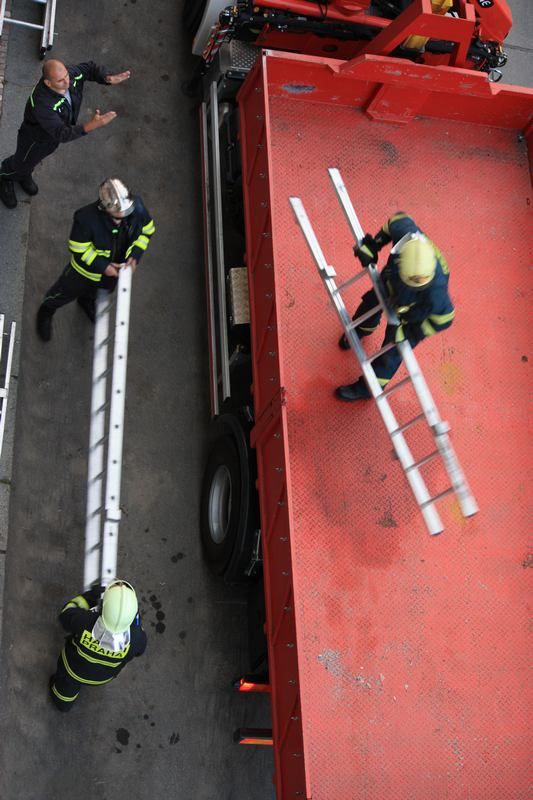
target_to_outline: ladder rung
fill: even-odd
[[[406,430],[414,424],[419,421],[425,419],[425,414],[421,413],[407,422],[389,432],[391,436],[400,433]]]
[[[375,360],[379,357],[397,346],[395,342],[391,342],[381,348],[373,354],[370,355],[365,358],[365,363],[371,362]]]
[[[389,386],[379,395],[375,399],[379,401],[386,397],[395,391],[408,383],[411,383],[411,378],[412,377],[408,376],[395,383],[391,386]]]
[[[362,271],[343,283],[338,287],[330,294],[334,295],[338,294],[342,291],[349,286],[353,284],[366,274],[366,270],[362,270]]]
[[[354,319],[348,326],[347,330],[351,330],[357,327],[363,322],[375,315],[378,311],[382,312],[383,310],[380,303],[373,308]]]
[[[449,495],[454,493],[454,489],[451,485],[450,487],[426,501],[419,504],[421,509]]]
[[[408,472],[412,470],[417,469],[430,461],[435,457],[440,455],[440,450],[435,450],[430,454],[424,457],[410,466],[406,467],[405,471]]]

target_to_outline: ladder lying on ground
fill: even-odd
[[[132,268],[122,268],[119,273],[116,304],[108,292],[100,289],[97,294],[94,345],[87,488],[85,543],[84,590],[96,583],[106,585],[116,577],[119,521],[121,517],[120,498],[126,383],[132,275]],[[114,334],[109,334],[111,309],[116,305]],[[113,344],[112,368],[109,364],[109,343]],[[111,372],[112,377],[109,401],[107,376]]]
[[[7,350],[4,385],[0,389],[0,457],[2,450],[5,427],[8,405],[9,389],[11,376],[15,339],[16,323],[12,321],[9,334],[4,333],[4,315],[0,313],[0,365],[2,362],[3,345],[4,337],[9,335],[9,340]]]
[[[399,326],[399,319],[387,303],[376,266],[372,264],[338,287],[335,283],[336,270],[327,263],[300,198],[292,196],[289,201],[338,315],[351,348],[358,360],[370,392],[376,403],[397,455],[429,531],[433,535],[441,533],[444,528],[435,505],[438,500],[450,494],[455,494],[464,517],[473,516],[479,509],[469,488],[448,435],[450,425],[441,419],[411,346],[408,341],[387,344],[370,355],[366,353],[356,332],[357,327],[380,310],[384,312],[389,324]],[[341,297],[341,291],[365,276],[371,279],[378,301],[376,307],[352,320]],[[393,347],[397,347],[407,371],[407,376],[383,390],[373,369],[373,361]],[[405,423],[399,425],[389,402],[389,395],[408,384],[412,384],[422,412]],[[428,424],[436,446],[434,451],[415,461],[403,432],[415,424]],[[338,169],[331,167],[328,171],[356,242],[359,244],[364,234]],[[437,458],[441,459],[450,480],[450,486],[432,497],[421,472],[422,466]]]
[[[43,59],[47,51],[51,49],[53,45],[56,9],[56,0],[32,0],[40,5],[45,6],[44,13],[43,24],[38,24],[6,16],[6,4],[7,0],[0,0],[0,37],[2,36],[3,24],[11,24],[43,31],[42,33],[40,52],[40,57]]]

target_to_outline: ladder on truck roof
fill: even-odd
[[[14,18],[6,15],[6,4],[7,0],[0,0],[0,38],[2,35],[4,24],[11,24],[34,29],[42,31],[40,54],[41,59],[45,57],[46,52],[53,47],[56,10],[56,0],[32,0],[44,7],[43,24],[38,24],[24,20]]]
[[[387,344],[370,355],[366,353],[356,332],[357,326],[379,310],[383,311],[390,325],[399,325],[399,318],[387,303],[376,265],[372,264],[339,286],[335,284],[336,271],[326,260],[300,198],[290,196],[289,201],[338,315],[352,350],[357,358],[370,392],[376,403],[397,455],[430,534],[435,535],[441,533],[444,527],[435,505],[437,501],[450,494],[455,494],[462,513],[466,517],[474,515],[479,509],[470,490],[448,435],[450,427],[440,416],[409,341]],[[368,276],[371,280],[379,303],[370,311],[352,321],[340,292],[364,276]],[[407,376],[384,390],[379,383],[372,365],[376,358],[393,347],[397,347],[407,371]],[[399,424],[389,402],[389,396],[398,389],[411,383],[422,411],[404,424]],[[355,240],[359,244],[364,234],[338,169],[331,167],[328,171]],[[428,425],[435,444],[435,450],[415,461],[403,432],[415,424],[424,422]],[[432,497],[420,470],[424,465],[440,457],[450,480],[450,486]]]

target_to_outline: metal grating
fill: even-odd
[[[222,74],[228,71],[233,71],[246,72],[250,71],[257,61],[260,52],[259,48],[244,42],[234,39],[222,46],[219,55],[219,67]]]

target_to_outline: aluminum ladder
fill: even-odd
[[[129,330],[129,323],[132,283],[132,269],[124,266],[119,273],[115,317],[114,332],[110,334],[110,316],[114,301],[107,291],[99,289],[97,293],[94,343],[87,485],[84,575],[84,591],[96,584],[106,585],[117,576],[118,533],[121,514],[120,499]],[[111,386],[109,394],[107,377],[111,372]],[[113,345],[112,362],[109,352],[109,344]]]
[[[44,58],[46,52],[50,50],[53,46],[56,11],[56,4],[57,0],[32,0],[44,7],[44,13],[43,24],[37,24],[27,21],[13,18],[6,15],[6,4],[7,0],[0,0],[0,38],[2,35],[4,24],[11,24],[34,29],[42,31],[41,45],[40,50],[40,59]]]
[[[5,336],[9,336],[9,340],[7,350],[4,385],[0,389],[0,455],[1,457],[3,442],[8,405],[9,391],[12,367],[15,341],[16,323],[12,321],[9,334],[4,332],[5,319],[3,314],[0,314],[0,363],[2,362],[3,342]]]
[[[478,512],[478,506],[470,490],[448,435],[450,427],[440,416],[412,349],[408,341],[387,344],[372,354],[366,354],[355,328],[379,310],[383,311],[390,325],[399,325],[399,319],[386,301],[376,265],[372,264],[339,286],[335,284],[336,271],[326,260],[300,198],[290,196],[289,201],[317,266],[319,273],[341,322],[344,332],[359,363],[370,392],[375,401],[406,477],[430,534],[439,534],[445,529],[435,504],[447,495],[454,494],[459,504],[463,516],[468,517]],[[340,292],[365,276],[370,277],[379,303],[369,311],[352,320]],[[372,365],[374,360],[396,346],[406,367],[407,376],[384,389],[380,385]],[[399,424],[389,402],[390,394],[409,384],[413,386],[421,411],[409,421]],[[339,171],[335,168],[328,168],[329,174],[355,240],[359,244],[364,234]],[[405,431],[413,425],[427,423],[435,443],[435,450],[415,461],[404,435]],[[437,458],[441,459],[451,483],[443,491],[431,496],[421,471],[422,466]]]

